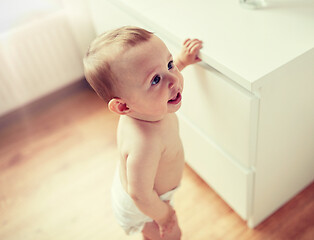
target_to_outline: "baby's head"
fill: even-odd
[[[142,28],[126,26],[110,31],[104,33],[97,37],[91,44],[83,60],[85,77],[88,82],[98,95],[107,103],[113,98],[118,96],[118,81],[117,76],[113,72],[111,68],[112,63],[117,60],[117,56],[120,52],[125,51],[141,43],[147,42],[154,34]]]
[[[183,77],[174,64],[172,56],[163,41],[152,33],[143,29],[135,27],[123,27],[118,29],[102,34],[93,41],[84,59],[84,63],[85,75],[87,80],[99,96],[107,102],[108,106],[111,111],[121,115],[126,115],[138,119],[150,121],[156,121],[161,119],[168,113],[176,112],[181,107],[181,95],[183,87]]]

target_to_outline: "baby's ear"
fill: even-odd
[[[129,109],[127,105],[122,99],[118,98],[114,98],[110,100],[108,104],[108,107],[110,111],[116,113],[120,115],[124,115],[128,113],[129,113]]]

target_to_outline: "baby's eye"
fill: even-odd
[[[151,85],[155,85],[159,83],[160,79],[161,79],[159,75],[156,75],[153,79]]]
[[[174,63],[172,59],[168,64],[168,70],[172,69],[174,67]]]

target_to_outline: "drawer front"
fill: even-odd
[[[250,188],[252,181],[252,172],[249,170],[237,165],[212,144],[209,140],[182,115],[178,114],[180,122],[180,133],[184,148],[186,161],[196,172],[203,179],[245,220],[247,219],[249,206],[248,203]]]
[[[256,109],[257,99],[249,93],[237,86],[224,76],[214,69],[206,69],[198,65],[193,65],[186,68],[182,72],[185,79],[184,83],[183,98],[183,102],[180,111],[184,116],[197,126],[211,139],[215,142],[228,154],[245,167],[250,167],[252,163],[252,159],[254,152],[254,132],[257,116]]]

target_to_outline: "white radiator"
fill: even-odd
[[[79,50],[68,23],[66,12],[63,9],[47,16],[40,18],[14,30],[0,35],[0,115],[2,115],[56,90],[70,83],[83,77],[83,72],[82,61]]]

